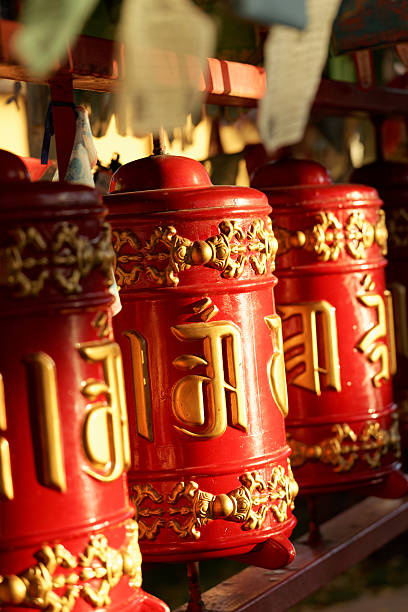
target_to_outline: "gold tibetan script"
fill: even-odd
[[[267,368],[269,381],[272,395],[280,410],[284,418],[288,415],[288,400],[286,380],[282,330],[282,325],[280,317],[276,314],[265,317],[265,321],[272,334],[272,339],[274,347],[274,352],[271,359],[268,364]]]
[[[89,463],[97,469],[84,468],[85,472],[96,479],[105,482],[109,482],[118,478],[130,465],[130,456],[129,437],[125,394],[123,382],[123,369],[119,344],[109,341],[97,341],[78,344],[77,349],[86,362],[103,364],[104,380],[88,379],[82,383],[82,394],[92,402],[88,407],[88,411],[83,424],[82,435],[84,451]],[[105,401],[94,401],[101,396],[105,396]]]
[[[279,311],[284,321],[294,316],[300,316],[302,331],[285,339],[283,346],[286,358],[286,370],[289,375],[300,363],[304,365],[304,370],[293,376],[290,383],[304,388],[321,395],[321,378],[323,378],[325,387],[340,391],[341,387],[337,336],[336,315],[336,309],[326,301],[322,300],[295,304],[279,305]],[[296,350],[300,347],[302,348],[301,352],[297,352],[292,356],[288,355],[292,350]],[[318,353],[320,343],[323,350],[323,365],[321,361],[322,356]],[[318,329],[317,319],[319,315],[321,324]]]
[[[138,434],[147,439],[153,442],[152,405],[150,387],[150,380],[148,368],[147,349],[147,344],[145,338],[138,332],[134,330],[129,330],[122,333],[128,338],[130,345],[133,379],[134,402],[137,422],[137,430]]]
[[[9,443],[6,438],[0,435],[0,497],[10,500],[14,499],[14,492],[12,476]],[[6,431],[7,427],[6,411],[4,395],[4,385],[2,376],[0,373],[0,430]]]
[[[36,462],[40,465],[39,480],[44,485],[58,490],[62,492],[66,492],[66,481],[63,450],[61,439],[61,430],[58,403],[56,368],[55,364],[51,357],[43,352],[38,352],[26,356],[23,361],[25,362],[29,394],[29,408],[32,422],[38,423],[38,436],[34,435],[33,439],[35,452],[40,461]],[[47,451],[42,453],[42,445]]]
[[[200,366],[205,367],[206,375],[190,374],[180,379],[174,386],[172,392],[172,405],[173,413],[178,423],[177,429],[190,436],[197,437],[214,438],[220,436],[226,431],[227,423],[236,429],[247,430],[247,418],[242,376],[242,354],[240,332],[237,326],[228,321],[217,321],[183,324],[170,328],[178,340],[188,342],[202,340],[204,357],[190,354],[178,356],[172,364],[179,369],[188,371]]]
[[[77,348],[82,358],[91,363],[102,363],[104,380],[88,379],[82,382],[81,389],[84,396],[91,401],[82,424],[82,438],[85,456],[94,469],[83,468],[86,473],[102,482],[109,482],[121,476],[123,471],[130,466],[130,452],[122,364],[119,346],[113,342],[106,340],[78,344]],[[59,410],[56,366],[52,358],[43,351],[24,355],[23,362],[26,371],[28,403],[32,425],[31,437],[36,458],[37,479],[42,485],[63,492],[67,489],[62,433]],[[13,499],[14,493],[9,444],[6,438],[0,435],[0,498]],[[0,432],[7,432],[7,423],[3,379],[0,373]]]
[[[392,298],[390,292],[386,290],[384,293],[384,299],[381,295],[374,293],[375,284],[372,280],[371,275],[366,275],[361,282],[363,287],[364,293],[357,295],[357,299],[366,307],[375,309],[377,322],[368,330],[357,344],[356,348],[364,354],[367,360],[373,363],[379,362],[380,368],[372,378],[372,382],[375,387],[380,387],[383,381],[389,380],[391,374],[395,373],[396,369],[396,357],[392,302]],[[391,349],[390,353],[387,344],[387,326],[388,328],[388,335]]]

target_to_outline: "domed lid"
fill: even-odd
[[[400,162],[387,161],[381,160],[361,167],[355,170],[351,176],[351,180],[357,182],[373,186],[380,190],[384,188],[398,188],[408,186],[408,164]]]
[[[212,184],[207,172],[202,164],[195,160],[186,157],[161,154],[163,155],[154,155],[133,161],[122,166],[113,175],[110,186],[110,193],[156,190],[161,189],[204,187],[211,186]]]
[[[0,184],[6,183],[25,182],[29,182],[30,178],[29,173],[23,161],[19,157],[8,151],[0,149]]]
[[[311,160],[285,159],[286,160],[272,161],[256,170],[252,176],[251,183],[252,187],[260,189],[295,186],[311,185],[315,186],[320,185],[331,185],[332,181],[328,171],[320,164]]]

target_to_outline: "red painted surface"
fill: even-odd
[[[352,178],[362,183],[375,186],[384,202],[384,207],[389,234],[386,275],[387,283],[391,288],[395,284],[400,285],[400,290],[408,292],[408,164],[388,161],[378,161],[363,167],[355,171]],[[407,338],[401,338],[404,332],[398,320],[405,317],[405,326],[408,318],[408,310],[396,312],[396,316],[398,370],[394,382],[395,399],[401,404],[400,423],[403,450],[408,454],[408,387],[406,376],[408,369],[408,354],[403,342],[407,343]]]
[[[330,463],[330,457],[336,457],[337,443],[321,444],[334,436],[333,426],[347,423],[358,437],[367,422],[376,423],[381,428],[389,431],[396,408],[393,402],[391,380],[382,380],[379,387],[374,386],[372,380],[379,367],[378,362],[372,362],[356,347],[366,333],[378,323],[376,309],[366,307],[357,299],[362,291],[362,281],[368,273],[376,284],[372,292],[383,296],[385,288],[384,267],[386,262],[377,243],[373,242],[362,258],[352,258],[343,246],[337,260],[322,261],[312,249],[291,248],[277,257],[276,273],[278,278],[276,297],[278,315],[284,306],[315,301],[325,301],[335,308],[340,373],[341,391],[326,385],[323,371],[327,366],[327,361],[323,355],[322,331],[317,322],[321,393],[297,385],[295,379],[306,367],[303,360],[287,373],[289,408],[286,426],[289,437],[307,445],[311,452],[315,445],[320,445],[325,460],[310,457],[296,468],[296,457],[292,455],[295,476],[303,493],[313,493],[380,483],[375,492],[389,496],[404,495],[407,491],[406,481],[399,471],[400,465],[395,453],[389,450],[382,456],[378,466],[370,467],[361,449],[351,466],[342,468]],[[320,212],[334,214],[343,227],[343,234],[346,242],[345,226],[352,212],[361,212],[369,224],[377,224],[381,202],[375,190],[361,185],[335,185],[327,183],[327,172],[316,163],[290,160],[270,164],[255,173],[251,184],[266,193],[271,206],[274,231],[284,228],[292,232],[303,231],[321,223]],[[285,341],[302,331],[299,316],[293,316],[283,321],[283,333]],[[304,351],[305,345],[300,342],[293,352],[285,355],[286,361]],[[380,344],[389,345],[389,335],[378,338]],[[288,187],[282,186],[282,176],[288,177]],[[309,167],[311,178],[305,177],[305,169]],[[346,460],[352,456],[352,451],[343,454]],[[353,441],[347,437],[343,443],[352,445]],[[327,236],[328,243],[333,243],[333,234]],[[392,477],[393,487],[387,486],[387,481]],[[304,184],[296,184],[301,175]],[[316,181],[316,172],[322,176]]]
[[[111,482],[103,482],[88,474],[87,469],[104,474],[104,468],[91,465],[84,450],[86,418],[94,403],[81,393],[82,383],[88,379],[104,380],[103,363],[88,363],[80,355],[76,343],[92,342],[103,343],[95,325],[95,316],[107,313],[112,298],[107,289],[104,276],[97,266],[84,275],[77,292],[63,291],[53,279],[55,269],[43,262],[58,253],[64,261],[59,270],[67,280],[80,264],[80,259],[89,256],[89,242],[100,236],[106,211],[96,191],[81,186],[56,183],[9,182],[6,178],[21,169],[22,161],[2,152],[1,159],[9,164],[9,171],[1,164],[0,244],[2,261],[0,299],[2,350],[0,354],[0,370],[4,384],[5,420],[3,414],[1,437],[9,443],[14,499],[0,498],[1,523],[0,536],[0,574],[4,577],[0,597],[3,603],[9,575],[18,574],[38,565],[38,560],[34,556],[45,545],[52,547],[62,545],[76,558],[78,565],[72,569],[58,566],[55,572],[49,568],[51,576],[80,573],[79,554],[85,552],[91,538],[101,533],[105,535],[111,548],[118,550],[126,543],[125,523],[135,512],[128,499],[125,472]],[[41,394],[25,364],[35,353],[46,353],[55,365],[58,411],[61,431],[54,431],[47,440],[50,444],[61,441],[62,465],[66,480],[66,491],[47,482],[44,467],[52,454],[47,450]],[[113,607],[128,610],[169,610],[164,604],[130,585],[128,577],[123,577],[109,593]],[[22,270],[26,281],[20,276],[14,287],[7,283],[3,268],[16,247],[15,236],[27,231],[28,244],[20,254],[26,263]],[[81,241],[78,247],[68,241],[53,250],[52,243],[62,223],[77,228]],[[30,281],[49,271],[37,296],[25,295],[16,296]],[[95,609],[80,595],[75,604],[75,610],[89,611]],[[42,592],[41,572],[38,568],[38,598],[49,596],[49,591]],[[66,588],[48,586],[60,596],[64,595]],[[90,582],[97,591],[101,581],[97,579]],[[84,581],[80,578],[76,585],[83,591]],[[107,398],[102,393],[98,398],[103,404]],[[102,565],[96,557],[90,565]],[[43,242],[36,242],[35,235],[41,235]],[[6,470],[3,454],[0,468]],[[4,253],[8,245],[12,253]],[[65,258],[71,255],[71,265]],[[14,261],[18,268],[18,256]]]
[[[150,528],[157,519],[162,523],[156,535],[140,540],[144,561],[175,561],[251,553],[250,562],[274,568],[289,562],[295,554],[288,538],[296,521],[289,510],[287,521],[278,522],[270,511],[259,529],[241,529],[243,524],[219,519],[202,523],[200,537],[179,537],[168,523],[172,518],[184,525],[192,514],[169,513],[168,496],[177,483],[195,481],[201,490],[215,495],[227,493],[241,486],[239,478],[243,473],[257,471],[267,482],[274,467],[281,466],[286,474],[289,449],[285,437],[284,420],[271,394],[267,373],[267,364],[276,350],[263,317],[275,314],[273,291],[276,280],[268,264],[266,275],[256,275],[248,263],[239,278],[224,278],[221,270],[195,265],[180,272],[177,286],[158,285],[145,270],[149,263],[161,270],[168,262],[168,257],[148,259],[135,255],[135,247],[125,246],[120,251],[122,266],[128,270],[139,263],[140,271],[120,292],[123,309],[114,319],[114,331],[123,353],[132,449],[132,465],[129,475],[130,492],[137,485],[151,485],[160,496],[160,500],[146,499],[139,506],[140,517]],[[128,189],[128,193],[115,193],[105,198],[114,234],[129,229],[142,250],[156,228],[175,227],[178,234],[195,244],[219,233],[219,225],[224,220],[236,221],[246,233],[252,221],[257,218],[267,221],[270,210],[264,195],[247,188],[212,186],[207,174],[199,163],[182,157],[159,156],[135,161],[120,168],[114,176],[112,188]],[[246,431],[228,424],[224,433],[216,437],[194,437],[180,430],[181,424],[172,408],[172,392],[179,381],[190,374],[173,366],[175,358],[187,354],[203,357],[203,340],[180,341],[171,330],[176,326],[203,323],[199,314],[193,308],[204,298],[210,298],[219,310],[208,323],[223,321],[233,324],[241,336],[242,360],[237,373],[242,376],[248,423]],[[129,339],[122,334],[129,331],[141,334],[146,342],[148,374],[152,407],[152,441],[138,434]],[[190,376],[204,375],[204,389],[213,375],[203,366],[191,368]],[[170,509],[192,506],[188,499],[183,498]],[[205,422],[201,430],[208,425],[208,397],[204,400]],[[227,371],[224,353],[224,380],[233,375]]]

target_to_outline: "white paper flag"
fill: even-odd
[[[22,13],[23,17],[23,27],[18,32],[13,41],[14,52],[21,62],[26,66],[29,73],[34,76],[39,77],[47,76],[55,66],[56,62],[64,60],[67,53],[67,44],[71,44],[80,32],[83,25],[97,4],[98,0],[25,0]]]
[[[200,89],[202,74],[207,65],[206,59],[213,54],[215,42],[215,28],[210,18],[189,0],[125,0],[122,9],[119,31],[119,40],[124,42],[125,73],[118,101],[119,113],[124,114],[131,131],[136,135],[142,135],[148,132],[157,133],[160,127],[170,130],[184,125],[187,115],[194,112],[202,100],[203,95]]]
[[[268,150],[273,151],[280,147],[297,143],[302,139],[313,101],[320,81],[321,75],[327,56],[333,20],[336,16],[341,0],[307,0],[307,27],[303,32],[287,26],[278,25],[271,28],[264,49],[267,80],[267,91],[259,106],[259,128],[261,139]]]

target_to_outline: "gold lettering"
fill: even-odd
[[[285,355],[287,375],[291,373],[293,369],[300,364],[304,364],[304,369],[293,377],[289,382],[314,392],[319,396],[321,392],[321,377],[323,378],[325,386],[341,392],[340,368],[338,350],[336,319],[336,308],[324,300],[294,304],[280,305],[278,309],[284,321],[293,316],[301,316],[302,331],[285,339],[283,344]],[[320,364],[319,349],[319,340],[321,340],[324,356],[324,365]],[[317,315],[321,316],[321,338],[319,338],[317,327]],[[290,357],[289,352],[299,347],[303,347],[302,351]]]
[[[11,501],[14,497],[14,493],[11,466],[9,443],[4,437],[0,436],[0,496]],[[6,411],[4,393],[4,385],[2,376],[0,373],[0,430],[6,431],[7,427]]]
[[[110,482],[120,477],[123,471],[130,467],[130,448],[122,363],[119,344],[106,340],[78,344],[77,348],[82,358],[89,363],[102,363],[105,380],[88,379],[82,383],[82,392],[85,397],[92,401],[83,424],[83,444],[85,455],[92,466],[97,469],[84,468],[85,472],[94,478],[103,482]],[[96,401],[99,396],[104,396],[106,401]]]
[[[33,445],[36,450],[37,461],[36,465],[39,472],[39,481],[46,486],[53,488],[63,493],[66,489],[66,480],[63,449],[61,439],[61,431],[59,414],[55,363],[50,356],[43,352],[37,352],[26,356],[23,360],[25,364],[27,375],[29,403],[33,427]]]
[[[396,345],[395,328],[394,321],[393,298],[392,294],[389,290],[385,290],[384,293],[386,307],[387,317],[388,336],[389,340],[390,356],[390,371],[391,375],[395,375],[397,371],[397,356]]]
[[[189,436],[212,438],[220,436],[226,431],[228,420],[231,427],[247,431],[247,418],[242,379],[242,354],[240,332],[237,326],[227,321],[182,324],[171,328],[174,335],[181,341],[203,341],[204,358],[193,355],[181,355],[172,362],[174,366],[183,370],[190,370],[200,366],[204,366],[206,375],[188,375],[179,380],[174,386],[172,392],[172,405],[174,417],[184,426],[176,428]]]
[[[282,331],[282,323],[280,317],[276,314],[265,317],[265,321],[272,334],[272,340],[274,351],[272,357],[267,366],[269,381],[272,395],[278,407],[284,418],[288,415],[288,400],[285,367]]]
[[[400,283],[393,283],[389,285],[392,296],[393,308],[395,323],[396,350],[399,355],[408,359],[408,319],[407,314],[408,310],[407,305],[407,294],[406,287]]]
[[[376,308],[378,323],[373,325],[364,335],[361,340],[357,343],[356,348],[362,352],[371,363],[380,362],[380,369],[371,380],[376,388],[381,386],[381,380],[390,380],[390,358],[387,345],[383,342],[379,342],[380,339],[386,339],[387,333],[387,325],[386,312],[384,300],[379,294],[367,293],[356,297],[366,308]],[[370,289],[367,284],[363,286],[371,290],[375,284],[370,285]]]
[[[147,439],[153,442],[152,408],[151,403],[150,382],[149,377],[146,341],[141,334],[133,330],[123,332],[125,337],[127,337],[130,343],[132,366],[134,397],[137,425],[137,430],[138,434]]]

